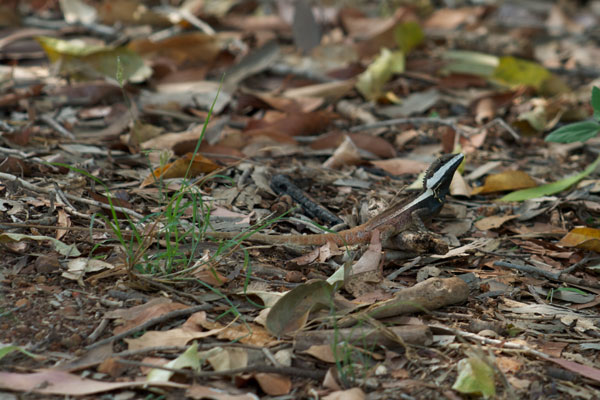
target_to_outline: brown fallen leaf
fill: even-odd
[[[365,393],[359,388],[352,388],[352,389],[337,391],[323,397],[323,400],[364,400],[367,398]]]
[[[501,226],[506,222],[516,218],[520,215],[508,215],[506,216],[495,216],[485,217],[475,222],[474,226],[478,229],[483,231],[497,228]]]
[[[84,378],[76,375],[61,371],[48,369],[44,369],[34,373],[24,374],[5,372],[0,372],[0,388],[13,391],[30,392],[45,394],[52,394],[66,396],[83,396],[106,392],[123,388],[140,388],[148,386],[156,386],[180,388],[185,388],[188,386],[171,382],[148,382],[144,381],[130,382],[107,382]]]
[[[292,385],[291,379],[289,377],[277,374],[269,373],[255,373],[254,377],[263,391],[269,395],[274,396],[281,396],[289,393],[291,389]]]
[[[262,120],[256,120],[250,121],[246,127],[246,131],[260,128],[272,130],[291,136],[304,136],[316,134],[324,131],[331,123],[335,119],[339,118],[338,114],[327,111],[316,111],[307,113],[299,112],[287,113],[282,117],[276,120],[269,122]]]
[[[146,38],[134,39],[129,43],[128,47],[142,56],[143,58],[152,62],[163,59],[168,60],[176,68],[180,68],[184,66],[187,68],[213,62],[221,50],[220,39],[215,35],[210,35],[199,32],[185,33],[169,37],[165,39],[157,41]],[[194,51],[190,51],[193,47]]]
[[[343,166],[354,165],[360,162],[361,158],[360,154],[356,146],[348,136],[346,136],[345,139],[335,151],[330,158],[329,158],[323,163],[323,167],[326,168],[337,169],[343,167]]]
[[[595,368],[587,365],[583,365],[572,361],[552,357],[548,359],[553,362],[570,371],[580,374],[580,375],[593,380],[600,383],[600,369]]]
[[[113,332],[114,334],[118,334],[159,316],[175,310],[182,309],[188,307],[184,304],[175,302],[162,297],[153,299],[142,305],[124,309],[113,310],[106,313],[105,318],[114,319],[120,319],[126,322],[122,325],[118,326]]]
[[[486,10],[486,7],[480,6],[474,7],[462,7],[453,9],[451,8],[444,8],[436,10],[425,22],[424,26],[428,29],[449,30],[453,30],[464,24],[474,24],[482,17]]]
[[[349,137],[358,148],[365,150],[381,158],[391,158],[396,157],[396,152],[393,146],[385,139],[367,134],[361,133],[347,133],[340,131],[333,131],[321,136],[309,145],[312,149],[319,150],[338,147],[344,141],[345,137]]]
[[[186,396],[196,400],[206,399],[219,400],[255,400],[257,399],[256,395],[250,393],[242,394],[231,394],[221,388],[217,389],[202,385],[194,384],[186,391]],[[237,391],[239,390],[234,389],[230,389],[231,392]]]
[[[377,167],[382,169],[385,171],[395,175],[412,174],[417,174],[423,172],[428,166],[428,164],[423,162],[407,159],[401,159],[397,158],[395,159],[381,160],[371,161],[371,163]]]
[[[199,339],[215,335],[222,331],[225,327],[207,331],[203,331],[189,327],[184,327],[180,328],[177,328],[166,331],[148,331],[142,336],[135,339],[125,339],[125,341],[128,345],[130,350],[140,350],[148,347],[165,346],[184,346],[194,339]]]

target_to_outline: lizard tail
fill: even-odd
[[[270,235],[258,233],[222,232],[207,232],[205,236],[217,239],[233,239],[246,240],[259,243],[270,244],[289,245],[302,246],[321,245],[331,241],[339,245],[343,245],[347,240],[343,235],[332,233],[301,235]]]

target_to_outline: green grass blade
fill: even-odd
[[[595,170],[600,162],[600,156],[582,172],[573,176],[554,182],[532,188],[525,189],[512,192],[501,198],[498,200],[503,202],[522,201],[540,197],[554,194],[562,191],[577,183]]]

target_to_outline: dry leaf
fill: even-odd
[[[565,235],[558,243],[558,245],[569,247],[575,247],[587,250],[591,250],[596,252],[600,252],[600,229],[583,227],[581,228],[575,228]]]
[[[537,186],[536,181],[523,171],[507,171],[502,173],[487,176],[484,185],[473,189],[472,195],[518,190]]]

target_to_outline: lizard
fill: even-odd
[[[330,241],[340,246],[369,243],[373,232],[378,230],[385,247],[392,248],[404,248],[403,242],[393,242],[398,235],[415,228],[419,233],[425,230],[424,221],[438,214],[443,205],[455,172],[464,159],[464,154],[445,154],[435,161],[428,169],[423,180],[423,189],[410,201],[394,205],[361,225],[334,233],[300,235],[296,234],[274,235],[246,232],[225,232],[207,231],[205,236],[217,239],[230,239],[237,238],[253,242],[275,245],[307,246],[316,245],[323,245]],[[433,248],[440,252],[440,248],[433,244]]]

